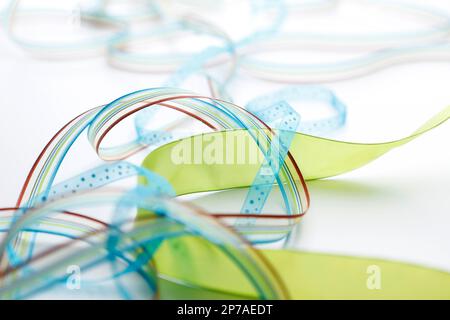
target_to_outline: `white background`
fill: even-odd
[[[301,224],[295,247],[306,250],[386,258],[423,264],[450,270],[450,124],[447,123],[403,147],[395,150],[363,168],[336,178],[308,183],[312,201],[311,208]],[[69,120],[85,110],[108,102],[128,92],[161,85],[168,76],[128,72],[112,68],[103,57],[66,61],[49,61],[31,57],[9,41],[4,32],[0,32],[0,169],[0,207],[13,206],[29,169],[42,148],[57,130]],[[362,142],[382,141],[400,138],[412,132],[428,118],[450,104],[450,62],[436,62],[431,61],[392,67],[361,78],[327,84],[348,106],[348,122],[346,128],[336,134],[339,139]],[[402,28],[408,20],[394,19],[389,26],[376,19],[366,19],[363,12],[352,19],[341,19],[334,23],[346,30],[381,30],[385,32]],[[247,80],[243,77],[234,84],[231,91],[237,104],[243,104],[251,98],[279,86]],[[86,140],[66,166],[85,170],[89,161],[97,161]],[[320,17],[316,20],[308,20],[308,28],[316,27],[326,31],[328,20]],[[229,206],[239,208],[239,204],[231,203],[225,195],[215,198],[219,207]],[[442,12],[450,12],[450,1],[425,1],[441,7]],[[247,30],[245,20],[236,19],[233,24],[234,29]],[[302,27],[302,21],[293,19],[288,25]]]

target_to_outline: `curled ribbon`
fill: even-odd
[[[30,172],[18,203],[21,209],[3,209],[11,215],[4,218],[9,227],[2,230],[7,233],[0,246],[4,263],[8,260],[8,267],[1,272],[2,285],[0,292],[3,296],[27,297],[55,286],[68,277],[62,272],[67,263],[76,263],[88,269],[105,262],[112,263],[114,272],[111,276],[123,297],[134,297],[119,278],[132,272],[140,274],[149,286],[149,292],[155,297],[168,298],[194,296],[200,298],[209,296],[271,299],[280,298],[448,298],[450,276],[446,273],[399,263],[280,250],[255,249],[250,243],[269,242],[285,238],[293,226],[307,210],[310,201],[304,180],[328,177],[352,170],[364,165],[392,149],[408,142],[448,120],[450,108],[446,108],[409,136],[399,140],[375,144],[362,144],[337,141],[290,131],[288,127],[273,129],[255,115],[230,103],[171,88],[144,90],[124,96],[103,107],[95,108],[77,117],[61,129],[44,149]],[[144,147],[135,141],[111,148],[101,147],[102,141],[115,125],[140,109],[156,106],[176,110],[200,122],[210,124],[212,132],[167,143],[150,152],[140,168],[126,162],[114,162],[83,173],[59,184],[53,185],[53,179],[68,150],[83,130],[87,129],[89,140],[101,158],[121,159]],[[246,203],[253,198],[255,189],[275,182],[279,178],[278,186],[285,188],[285,206],[288,213],[241,212],[231,213],[206,213],[201,209],[176,199],[174,195],[250,186]],[[173,163],[173,152],[187,141],[200,137],[212,143],[225,134],[235,138],[249,136],[245,148],[259,151],[264,155],[239,163],[201,162]],[[359,282],[364,275],[364,265],[380,265],[390,286],[376,292],[368,290]],[[103,204],[114,204],[116,208],[110,225],[69,212],[85,207],[97,207]],[[39,239],[23,236],[42,233],[73,240],[39,252],[26,250]],[[110,182],[134,175],[139,176],[140,185],[128,191],[103,190]],[[272,168],[268,181],[258,182],[262,167],[275,154],[284,159]],[[284,117],[294,111],[285,104],[275,105],[271,116],[287,124],[292,119]],[[132,208],[139,208],[138,220],[133,222]],[[87,244],[83,249],[73,247],[81,241]],[[260,116],[270,120],[263,107]],[[288,139],[274,138],[287,133]],[[233,140],[224,139],[224,148]],[[77,217],[76,221],[70,223],[68,217]],[[208,145],[203,145],[201,151],[207,150]],[[278,151],[272,154],[274,145]]]

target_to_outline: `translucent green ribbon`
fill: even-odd
[[[402,263],[371,259],[282,250],[259,250],[262,256],[267,260],[286,287],[290,298],[299,299],[450,299],[450,274],[445,272]],[[161,298],[219,298],[257,298],[257,294],[241,270],[213,244],[201,238],[191,235],[175,239],[166,240],[157,251],[154,260],[158,271],[164,280],[160,280]],[[290,152],[297,161],[305,179],[309,180],[333,176],[350,171],[365,165],[392,149],[408,142],[448,120],[450,116],[450,107],[448,107],[432,118],[412,134],[402,139],[388,142],[367,144],[338,141],[297,133],[290,147]],[[163,146],[150,153],[142,163],[145,168],[163,176],[173,185],[178,195],[206,191],[245,187],[250,186],[260,164],[174,164],[171,160],[172,153],[181,140]],[[243,130],[235,130],[230,133],[237,136],[248,134]],[[220,135],[222,132],[212,132],[205,135]],[[141,210],[139,218],[147,214]]]

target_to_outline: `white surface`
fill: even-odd
[[[450,147],[450,123],[447,124],[392,152],[365,167],[333,179],[308,183],[312,203],[311,208],[301,225],[296,247],[306,250],[391,258],[397,260],[415,262],[450,270]],[[0,148],[1,152],[0,207],[13,206],[28,171],[40,151],[52,135],[66,122],[87,109],[110,101],[128,92],[161,85],[167,76],[134,73],[113,69],[102,57],[76,61],[53,61],[37,60],[25,54],[6,39],[5,34],[0,32]],[[427,62],[393,67],[365,77],[338,83],[327,84],[348,106],[349,117],[346,129],[338,133],[337,137],[351,141],[382,141],[403,137],[450,103],[450,63]],[[231,86],[237,103],[244,103],[255,95],[261,94],[265,88],[274,89],[275,85],[241,79]],[[84,169],[97,160],[86,140],[82,140],[75,157],[68,161],[66,167]],[[218,196],[219,206],[228,206],[226,202]],[[439,5],[450,7],[448,1],[438,1]]]

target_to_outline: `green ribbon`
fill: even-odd
[[[450,299],[450,274],[436,270],[397,262],[285,250],[257,250],[267,260],[286,287],[289,298],[298,299]],[[205,298],[258,298],[256,292],[243,273],[216,245],[198,237],[191,235],[164,241],[156,253],[154,260],[158,272],[164,279],[160,280],[160,293],[162,298],[200,299]],[[402,139],[388,142],[367,144],[338,141],[304,134],[296,133],[289,150],[292,156],[296,159],[305,180],[317,179],[334,176],[351,171],[365,165],[394,148],[405,144],[443,123],[450,118],[450,107],[448,107],[432,118],[412,134]],[[251,185],[261,163],[229,164],[175,164],[171,159],[175,148],[187,138],[163,146],[150,153],[143,162],[143,167],[163,176],[173,185],[177,195],[208,191],[247,187]],[[226,133],[238,136],[248,134],[243,130],[234,130]],[[148,212],[140,211],[137,218],[145,216]],[[224,132],[212,132],[204,135],[220,135]]]

